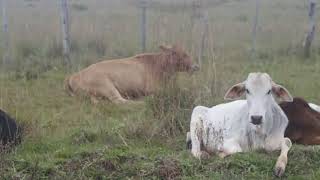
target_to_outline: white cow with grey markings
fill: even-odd
[[[264,149],[268,151],[282,150],[275,166],[274,173],[277,176],[282,176],[285,170],[287,162],[287,154],[292,145],[291,140],[283,136],[288,123],[288,119],[274,98],[274,96],[284,101],[292,101],[292,97],[288,91],[280,85],[274,83],[268,74],[264,73],[250,73],[245,81],[235,85],[229,89],[225,96],[225,99],[234,100],[239,98],[244,94],[246,97],[246,101],[240,100],[218,105],[211,108],[202,106],[198,106],[193,109],[190,126],[190,131],[187,135],[187,140],[191,146],[191,151],[194,156],[200,159],[206,158],[211,154],[216,154],[223,158],[223,157],[240,152],[246,152],[258,149]]]

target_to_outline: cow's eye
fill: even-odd
[[[250,94],[250,92],[247,88],[246,90],[246,93],[249,94]]]
[[[271,94],[271,90],[270,89],[267,93],[267,95],[270,95]]]

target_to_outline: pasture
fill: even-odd
[[[104,101],[94,106],[87,97],[69,97],[62,88],[65,76],[99,60],[125,57],[140,53],[139,32],[139,23],[140,11],[135,1],[127,0],[73,0],[69,1],[71,14],[71,56],[72,68],[62,66],[60,20],[57,2],[49,0],[10,0],[8,7],[9,11],[10,47],[11,63],[5,67],[1,67],[0,80],[0,108],[6,111],[24,126],[24,137],[21,145],[17,146],[11,153],[0,153],[0,179],[234,179],[273,179],[273,167],[278,156],[277,152],[269,154],[264,152],[242,153],[223,159],[216,157],[201,161],[196,159],[186,150],[185,135],[188,130],[192,108],[196,105],[212,106],[222,102],[224,94],[230,86],[245,79],[249,72],[263,71],[269,73],[274,81],[285,86],[293,96],[299,96],[320,105],[319,87],[320,61],[320,29],[317,25],[311,57],[307,59],[303,57],[301,48],[304,35],[308,27],[307,1],[293,0],[261,0],[261,11],[259,17],[256,58],[252,59],[250,54],[251,42],[251,32],[255,5],[253,0],[228,0],[206,1],[206,9],[209,13],[209,31],[201,70],[192,75],[180,74],[154,95],[144,99],[144,103],[133,105],[115,105]],[[200,40],[199,25],[191,20],[192,11],[189,7],[190,1],[153,1],[147,11],[147,52],[158,51],[157,47],[161,44],[181,44],[196,61]],[[316,146],[307,146],[294,145],[288,155],[289,160],[284,179],[320,179],[320,148]],[[320,18],[319,12],[316,19]]]

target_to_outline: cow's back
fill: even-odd
[[[110,81],[123,96],[130,97],[138,97],[145,94],[146,88],[146,84],[148,76],[150,76],[147,72],[145,66],[134,58],[128,58],[130,59],[119,60],[115,60],[103,62],[103,64],[101,64],[101,73],[105,77],[110,80]]]
[[[311,108],[306,101],[301,98],[294,98],[293,102],[284,102],[280,104],[280,106],[285,113],[288,118],[289,122],[285,132],[285,136],[290,138],[292,141],[303,144],[315,144],[313,140],[317,137],[320,137],[320,113]]]
[[[232,137],[236,134],[237,134],[239,129],[241,129],[240,126],[242,126],[241,117],[239,117],[243,115],[241,113],[243,110],[243,108],[246,108],[246,100],[237,100],[232,102],[216,105],[209,109],[207,114],[206,119],[208,119],[207,123],[213,123],[214,128],[215,126],[215,131],[223,132],[225,138]],[[208,126],[212,126],[210,125],[208,124]]]
[[[113,86],[124,96],[137,96],[137,94],[142,94],[145,88],[145,84],[147,75],[146,72],[145,67],[142,63],[138,61],[133,57],[129,58],[114,60],[107,60],[103,61],[93,64],[86,68],[76,73],[70,77],[69,83],[74,91],[79,91],[83,90],[88,92],[97,90],[97,88],[107,88]]]

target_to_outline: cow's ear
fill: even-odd
[[[238,84],[237,84],[231,87],[227,92],[224,97],[225,100],[233,100],[238,99],[244,94],[245,90],[245,83],[243,82]]]
[[[293,99],[291,95],[287,89],[280,85],[273,83],[272,86],[272,91],[274,95],[282,101],[291,102],[293,101]]]

